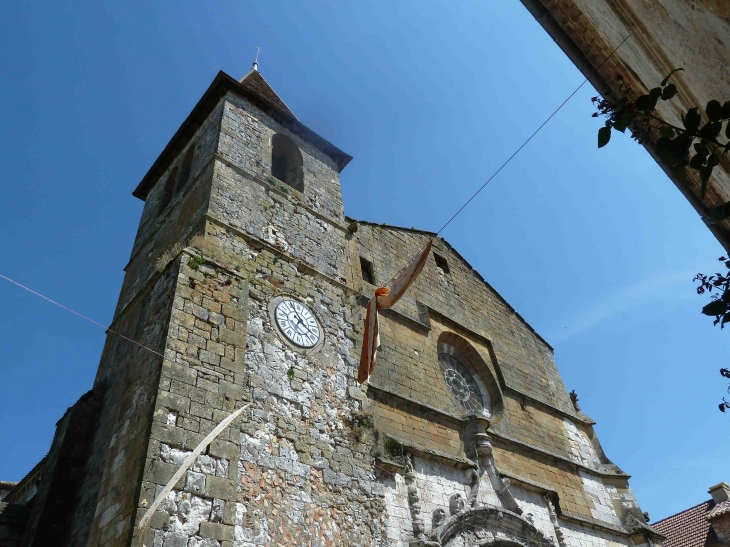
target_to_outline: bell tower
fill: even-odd
[[[92,391],[70,411],[67,430],[57,431],[53,449],[60,457],[47,458],[43,482],[57,486],[43,488],[31,515],[34,530],[27,532],[24,545],[77,545],[126,547],[140,544],[135,525],[164,484],[171,478],[183,458],[223,418],[253,397],[264,398],[272,390],[297,401],[307,377],[304,363],[291,379],[284,362],[270,366],[270,378],[252,374],[245,364],[248,359],[271,359],[258,340],[249,340],[251,330],[260,338],[261,321],[256,316],[272,297],[284,295],[311,309],[324,297],[328,303],[345,298],[314,284],[334,282],[344,287],[350,274],[339,173],[352,158],[303,125],[255,68],[238,81],[221,71],[133,192],[145,205],[110,330],[139,342],[140,346],[109,333]],[[166,502],[166,510],[155,513],[146,540],[148,546],[233,545],[235,520],[240,518],[242,428],[252,417],[248,414],[219,436]],[[66,490],[66,514],[57,502],[58,478],[68,471],[63,455],[81,450],[85,455],[76,462],[78,481],[71,494]],[[67,431],[84,425],[83,443]],[[320,358],[334,360],[327,349],[316,348]],[[327,321],[319,318],[317,323],[326,331]]]

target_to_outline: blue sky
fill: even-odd
[[[143,204],[130,194],[220,69],[238,78],[249,70],[257,46],[261,46],[260,71],[303,122],[355,158],[341,174],[346,213],[354,218],[436,230],[584,79],[517,0],[489,2],[126,2],[77,1],[65,7],[56,2],[4,3],[0,7],[0,64],[4,85],[0,87],[2,187],[0,272],[103,323],[110,322]],[[698,312],[705,301],[694,293],[693,275],[714,270],[722,249],[687,202],[642,149],[628,138],[616,138],[600,152],[596,147],[597,120],[591,118],[593,90],[588,83],[442,234],[552,346],[567,388],[577,390],[583,410],[594,419],[605,453],[628,473],[641,506],[656,520],[707,499],[707,487],[728,479],[728,418],[716,409],[725,386],[717,370],[726,365],[727,334]],[[58,419],[92,384],[104,339],[104,331],[0,280],[0,386],[0,480],[19,480],[47,451]]]

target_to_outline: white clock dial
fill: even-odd
[[[276,307],[274,315],[277,325],[284,336],[295,345],[304,348],[312,348],[318,343],[321,335],[318,323],[312,312],[306,306],[295,300],[283,300]]]

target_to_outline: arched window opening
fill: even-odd
[[[491,371],[479,352],[467,340],[452,332],[444,332],[439,337],[437,349],[439,363],[444,380],[456,408],[464,414],[482,416],[490,419],[493,423],[500,420],[503,412],[502,395]]]
[[[472,371],[466,358],[455,348],[447,344],[442,344],[438,356],[439,361],[444,378],[456,405],[465,413],[477,415],[485,413],[489,416],[491,407],[488,394],[479,384],[478,377]]]
[[[272,139],[272,158],[271,167],[273,176],[300,192],[304,192],[303,159],[300,151],[290,138],[280,134],[275,134]]]
[[[179,192],[188,182],[190,177],[193,159],[195,151],[195,144],[191,144],[183,160],[180,171],[179,177],[177,183],[175,192]]]
[[[159,214],[161,214],[167,207],[171,201],[173,196],[174,191],[177,178],[178,169],[176,166],[170,174],[169,174],[164,186],[162,196],[160,201]]]

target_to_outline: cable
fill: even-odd
[[[436,233],[437,237],[468,205],[489,183],[533,138],[563,107],[583,86],[589,80],[586,78],[530,136],[489,178],[457,211]],[[627,41],[631,34],[629,34],[595,70],[599,70],[623,44]]]
[[[532,139],[563,107],[583,86],[588,80],[586,77],[583,81],[550,115],[522,144],[487,180],[448,220],[436,233],[435,238],[442,232],[497,175]],[[596,71],[600,69],[633,34],[629,33],[609,55],[596,67]],[[567,34],[564,32],[560,40]],[[399,268],[394,275],[401,271]]]
[[[46,300],[51,303],[76,315],[91,323],[100,327],[111,333],[112,333],[145,349],[155,354],[164,358],[164,355],[122,334],[115,331],[109,327],[102,324],[86,316],[43,295],[1,274],[0,273],[0,278],[4,279],[9,282],[29,292]]]

